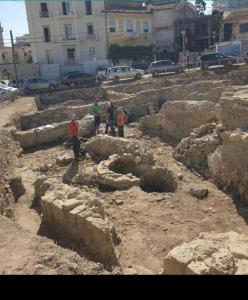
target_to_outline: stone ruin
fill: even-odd
[[[168,253],[164,260],[163,270],[162,273],[168,275],[235,275],[246,275],[248,267],[248,250],[247,246],[248,242],[248,237],[244,235],[241,235],[235,232],[229,232],[227,233],[201,233],[196,239],[189,243],[185,243],[176,247]]]
[[[102,100],[114,99],[117,106],[126,106],[133,113],[135,121],[141,119],[141,129],[146,133],[161,137],[177,144],[173,154],[175,158],[189,168],[195,170],[235,197],[248,203],[248,175],[247,171],[248,135],[248,114],[247,87],[232,88],[230,75],[224,75],[221,80],[197,80],[186,83],[186,78],[173,84],[167,82],[168,86],[149,84],[145,87],[141,84],[120,86],[98,91]],[[178,189],[179,179],[169,167],[156,164],[151,150],[142,141],[99,135],[94,138],[94,118],[89,115],[92,105],[66,106],[45,109],[49,103],[41,99],[40,110],[33,114],[27,114],[16,121],[16,127],[12,129],[12,134],[24,149],[67,140],[67,123],[70,115],[75,112],[80,120],[80,136],[90,138],[85,145],[86,151],[97,164],[93,167],[88,167],[75,178],[73,182],[81,185],[98,187],[104,191],[126,190],[136,186],[148,193],[152,192],[173,193]],[[41,177],[35,183],[35,195],[42,207],[42,224],[49,228],[57,241],[61,240],[78,252],[104,263],[118,264],[118,252],[117,247],[119,240],[117,233],[106,217],[102,200],[93,193],[83,189],[67,185],[53,178]],[[234,233],[224,234],[201,234],[197,240],[173,249],[164,260],[163,274],[241,274],[248,268],[246,251],[243,244],[248,242],[247,238]],[[190,194],[199,199],[208,197],[208,190],[196,185],[190,188]],[[104,120],[107,103],[101,102]],[[92,96],[91,92],[86,92],[85,101]],[[61,104],[59,98],[54,100],[53,105]],[[234,244],[243,246],[239,252]],[[77,99],[76,93],[73,99]]]
[[[34,184],[35,188],[35,196],[39,199],[42,209],[42,225],[46,226],[58,240],[62,237],[63,241],[67,241],[68,245],[75,249],[82,254],[87,254],[95,260],[105,263],[119,264],[115,248],[118,238],[113,226],[109,224],[107,217],[105,215],[103,203],[95,194],[81,190],[59,182],[56,179],[43,177],[37,179]]]

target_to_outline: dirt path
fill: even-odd
[[[15,118],[25,113],[32,112],[36,111],[37,109],[34,99],[34,97],[21,97],[16,100],[16,101],[11,103],[6,106],[2,107],[0,107],[0,129],[14,118]]]

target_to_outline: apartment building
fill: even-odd
[[[153,43],[152,34],[152,13],[145,10],[145,9],[126,8],[122,9],[110,9],[103,11],[105,12],[107,27],[107,42],[108,46],[115,44],[117,44],[120,46],[149,46]]]
[[[183,20],[184,23],[186,23],[188,19],[196,17],[196,8],[190,3],[180,2],[176,1],[173,3],[153,3],[152,7],[153,15],[153,24],[154,44],[156,48],[157,58],[160,59],[170,58],[171,59],[175,59],[176,53],[176,43],[175,39],[176,35],[176,22],[179,20]]]
[[[241,9],[248,8],[248,0],[213,0],[212,6],[213,8],[213,10],[226,11],[234,11],[238,9]]]
[[[32,48],[33,60],[37,65],[41,77],[52,79],[56,78],[65,73],[76,70],[85,72],[94,73],[98,65],[107,63],[106,28],[104,14],[104,0],[68,1],[49,1],[45,2],[26,0],[26,7],[29,30],[30,40]]]

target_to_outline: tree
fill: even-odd
[[[204,13],[206,9],[206,2],[203,0],[195,0],[195,5],[197,9],[199,15],[204,15]]]

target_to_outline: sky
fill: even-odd
[[[10,44],[10,36],[9,31],[12,30],[13,34],[14,37],[24,35],[22,34],[28,33],[27,17],[26,16],[25,2],[20,0],[14,0],[10,1],[0,0],[0,21],[4,30],[4,34],[5,44],[8,45]],[[205,0],[207,3],[207,11],[208,13],[211,9],[211,2],[213,2],[209,0]]]

